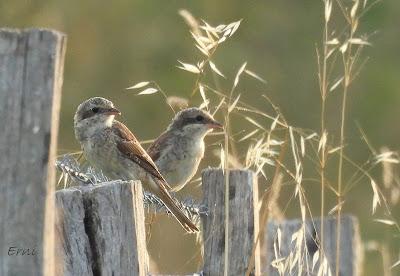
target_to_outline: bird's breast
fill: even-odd
[[[103,136],[99,135],[97,136],[93,136],[82,144],[83,149],[86,159],[95,167],[100,170],[104,173],[109,177],[114,179],[116,174],[121,168],[121,159],[119,158],[118,151],[113,140]]]
[[[184,140],[174,145],[170,145],[159,160],[156,161],[156,165],[157,165],[160,171],[167,181],[171,186],[176,187],[182,186],[188,182],[196,173],[201,160],[203,158],[205,146],[203,141]]]

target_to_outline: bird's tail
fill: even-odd
[[[178,221],[185,230],[190,233],[194,233],[199,232],[199,230],[196,226],[184,213],[182,209],[178,204],[171,196],[166,189],[157,189],[156,195],[159,197],[168,209]]]

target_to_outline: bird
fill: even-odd
[[[168,183],[172,186],[172,191],[176,192],[182,189],[193,177],[196,173],[199,165],[204,155],[205,148],[204,139],[206,135],[214,129],[223,129],[223,125],[215,120],[210,114],[198,108],[193,107],[182,110],[176,114],[172,121],[167,128],[150,146],[147,151]]]
[[[199,231],[195,224],[184,214],[181,207],[169,193],[170,186],[164,178],[153,161],[130,130],[122,123],[116,120],[114,116],[121,115],[121,113],[110,100],[100,97],[93,97],[81,103],[78,107],[74,116],[74,130],[76,139],[80,144],[85,157],[91,165],[100,170],[107,176],[112,179],[131,180],[140,180],[144,188],[158,196],[167,208],[187,232],[194,233]]]

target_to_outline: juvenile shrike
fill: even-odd
[[[133,180],[140,180],[145,188],[159,197],[187,232],[198,232],[198,229],[190,219],[183,213],[181,208],[171,196],[167,190],[169,186],[150,157],[142,147],[136,138],[128,128],[120,122],[114,119],[115,115],[120,115],[120,111],[116,109],[111,101],[100,97],[95,97],[85,101],[78,106],[74,119],[74,128],[76,138],[80,143],[86,158],[90,163],[102,171],[112,179]]]
[[[149,148],[148,152],[150,156],[156,164],[160,171],[167,181],[173,187],[173,191],[178,191],[184,187],[190,180],[194,176],[203,157],[205,148],[204,141],[205,136],[214,129],[223,129],[222,125],[213,119],[211,115],[198,108],[188,108],[177,113],[167,130],[158,137]]]

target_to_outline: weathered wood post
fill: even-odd
[[[128,182],[114,181],[93,186],[66,189],[57,191],[57,246],[61,253],[58,260],[64,266],[59,268],[57,275],[148,275],[148,259],[146,245],[145,225],[142,187],[140,182],[134,181]]]
[[[229,177],[229,248],[228,252],[229,268],[228,275],[245,275],[252,253],[254,243],[259,227],[258,187],[256,178],[252,172],[248,170],[231,170]],[[224,275],[225,220],[225,208],[224,199],[225,189],[224,172],[220,169],[208,169],[203,172],[202,178],[203,196],[203,204],[208,207],[209,215],[202,218],[203,226],[204,258],[204,265],[203,269],[204,275]],[[259,249],[256,247],[256,255],[254,272],[258,276],[260,270]]]
[[[328,275],[328,269],[334,276],[336,271],[336,234],[337,225],[335,217],[326,217],[324,220],[324,258],[318,249],[320,246],[319,242],[321,219],[307,220],[304,226],[301,220],[286,220],[282,222],[271,221],[268,225],[263,250],[266,254],[266,264],[263,272],[267,275],[319,275],[318,270],[326,270],[322,275]],[[340,249],[341,259],[339,275],[354,276],[362,275],[362,262],[363,258],[358,223],[355,217],[346,215],[342,216],[341,225],[341,233]],[[318,259],[314,259],[316,252],[318,252]],[[313,259],[317,260],[313,267]],[[297,274],[300,269],[301,273]]]
[[[92,266],[93,259],[88,236],[87,236],[84,222],[85,218],[85,212],[83,198],[83,194],[81,190],[74,188],[56,191],[56,275],[72,276],[75,275],[93,275]]]
[[[55,31],[39,29],[20,30],[10,29],[0,29],[0,187],[0,275],[54,275],[54,200],[55,170],[54,166],[57,140],[58,124],[65,46],[66,40],[64,35]]]

